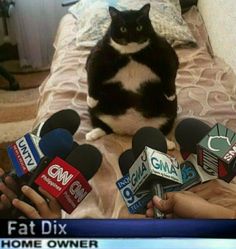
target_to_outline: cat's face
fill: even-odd
[[[117,43],[121,45],[126,45],[134,42],[140,44],[146,42],[149,38],[152,27],[149,17],[150,4],[145,4],[140,10],[136,11],[131,10],[129,11],[120,11],[116,9],[113,7],[109,7],[109,12],[112,20],[110,28],[110,35],[113,40]]]

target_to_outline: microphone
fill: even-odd
[[[218,176],[218,178],[223,180],[229,183],[236,175],[236,133],[232,130],[228,128],[221,124],[218,123],[212,127],[212,128],[204,138],[198,143],[197,148],[197,152],[198,164],[206,171],[210,174]]]
[[[129,212],[132,214],[145,214],[146,210],[147,204],[151,199],[152,195],[149,191],[145,193],[139,194],[134,195],[131,186],[129,174],[129,170],[135,160],[133,153],[131,149],[125,151],[120,155],[119,160],[119,166],[123,177],[116,182],[116,184],[125,203],[127,207]]]
[[[146,146],[151,148],[155,150],[166,152],[167,150],[167,145],[166,140],[163,139],[163,134],[160,130],[153,127],[144,127],[140,129],[134,134],[134,135],[132,139],[132,149],[134,156],[134,158],[136,158],[141,154],[145,147]]]
[[[45,156],[42,156],[39,162],[36,166],[34,170],[28,171],[25,175],[21,175],[20,179],[27,183],[27,185],[31,187],[36,190],[36,186],[34,182],[36,178],[40,173],[42,171],[51,163],[52,159],[53,158],[57,157],[61,154],[65,156],[69,154],[73,145],[73,140],[71,135],[67,130],[61,129],[55,129],[43,136],[40,141],[40,148],[42,152]],[[21,212],[18,209],[14,208],[13,209],[11,213],[12,217],[17,217],[21,216]],[[26,196],[22,193],[19,198],[20,200],[25,201],[29,203],[32,203],[25,197]],[[16,172],[18,172],[22,169],[17,167],[19,166],[15,164],[15,168]]]
[[[90,144],[84,144],[79,146],[69,154],[65,161],[57,157],[52,160],[39,174],[36,178],[34,182],[39,186],[40,186],[57,199],[61,206],[66,212],[70,214],[77,206],[87,195],[92,189],[88,182],[92,178],[99,168],[101,164],[102,160],[102,156],[98,149]]]
[[[41,139],[29,133],[23,137],[19,139],[13,144],[8,147],[7,151],[13,167],[13,172],[10,174],[16,173],[18,177],[21,177],[28,174],[28,173],[33,171],[37,167],[44,155],[51,158],[55,157],[55,153],[64,157],[71,151],[73,143],[73,139],[71,135],[67,130],[58,128],[51,131],[41,138]]]
[[[144,127],[137,131],[133,138],[132,145],[134,156],[136,160],[132,166],[129,171],[131,186],[132,189],[135,194],[142,193],[151,189],[153,195],[157,195],[161,198],[163,198],[163,187],[170,185],[174,183],[182,183],[182,177],[180,167],[176,159],[166,154],[167,152],[167,146],[165,137],[160,130],[156,129],[152,127]],[[164,216],[158,209],[154,208],[154,214],[156,218],[164,218]],[[141,155],[137,154],[141,152]]]
[[[73,135],[74,135],[80,124],[80,118],[77,112],[71,109],[64,109],[66,110],[62,110],[55,113],[44,122],[40,123],[32,132],[32,134],[37,135],[35,136],[41,137],[52,130],[59,128],[62,128],[70,132],[72,136]]]
[[[190,154],[196,154],[197,152],[196,146],[200,141],[211,129],[212,128],[203,122],[197,119],[192,118],[188,118],[183,120],[177,125],[175,132],[175,136],[176,140],[180,146],[180,151],[182,156],[184,160],[187,159]]]
[[[202,182],[218,178],[229,182],[233,179],[236,174],[236,163],[235,159],[236,153],[236,139],[235,132],[220,124],[217,124],[211,128],[207,125],[199,120],[195,119],[186,119],[179,123],[179,124],[176,128],[175,136],[176,134],[176,139],[180,146],[180,148],[185,148],[184,150],[188,152],[198,154],[196,155],[192,155],[186,159],[190,160],[194,165],[200,177]],[[194,131],[194,136],[189,135]],[[231,159],[227,160],[228,156]]]

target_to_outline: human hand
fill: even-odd
[[[218,179],[217,179],[198,185],[188,190],[196,194],[211,203],[215,204],[229,208],[233,210],[236,210],[236,184],[230,183],[226,183],[225,181]]]
[[[61,208],[59,204],[55,198],[53,197],[47,192],[40,187],[39,188],[39,192],[45,197],[43,197],[38,193],[30,187],[25,185],[21,189],[23,194],[31,200],[35,207],[34,207],[27,203],[16,198],[12,201],[13,206],[22,212],[27,217],[33,219],[41,219],[39,218],[48,219],[56,219],[61,218]]]
[[[1,167],[0,170],[0,181],[1,179],[0,186],[0,190],[2,194],[1,193],[0,200],[0,216],[4,216],[4,212],[8,210],[12,207],[12,205],[11,203],[14,198],[16,198],[19,193],[19,184],[10,176],[6,176],[4,171]]]
[[[152,201],[149,202],[147,206],[146,217],[153,217],[154,214],[153,209],[154,206],[166,215],[167,218],[203,218],[201,219],[210,218],[226,218],[224,219],[232,218],[236,218],[236,212],[230,209],[214,204],[210,203],[197,195],[191,192],[187,191],[181,192],[171,192],[166,194],[166,198],[167,199],[163,200],[156,196],[153,197]]]

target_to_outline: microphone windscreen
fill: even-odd
[[[158,129],[153,127],[144,127],[140,129],[134,134],[132,141],[132,150],[135,158],[137,158],[141,153],[144,149],[146,145],[147,146],[155,150],[157,150],[164,153],[167,153],[167,145],[165,137],[162,132]]]
[[[80,146],[77,142],[73,141],[73,143],[71,151],[72,151],[78,147],[79,146]]]
[[[80,124],[80,118],[77,112],[71,109],[65,109],[67,110],[62,110],[54,114],[47,120],[46,120],[41,129],[40,134],[41,137],[52,130],[59,128],[62,128],[67,130],[73,135],[76,131],[78,128]]]
[[[102,160],[102,155],[99,150],[95,147],[89,144],[82,144],[76,148],[67,156],[66,161],[68,163],[74,167],[81,172],[84,177],[88,180],[92,178],[100,167]]]
[[[197,119],[192,118],[188,118],[183,120],[177,125],[175,132],[175,137],[182,151],[183,151],[196,154],[196,146],[201,140],[204,136],[208,134],[208,133],[211,129],[211,127],[205,123]]]
[[[120,155],[118,162],[119,162],[119,166],[122,174],[124,176],[129,173],[129,170],[132,165],[133,164],[135,160],[134,155],[132,149],[129,149],[125,151]]]
[[[72,151],[73,143],[73,138],[69,131],[59,128],[51,131],[47,133],[43,136],[39,142],[39,146],[41,150],[44,155],[50,158],[53,158],[57,156],[64,158]]]

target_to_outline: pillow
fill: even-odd
[[[78,32],[77,39],[78,45],[87,46],[92,46],[103,37],[110,23],[110,16],[108,10],[108,6],[112,6],[122,11],[131,9],[136,10],[140,9],[144,4],[149,3],[151,4],[150,16],[154,29],[159,35],[163,36],[174,46],[188,44],[195,44],[195,40],[190,31],[186,23],[181,16],[181,9],[179,0],[81,0],[68,10],[78,19]]]

